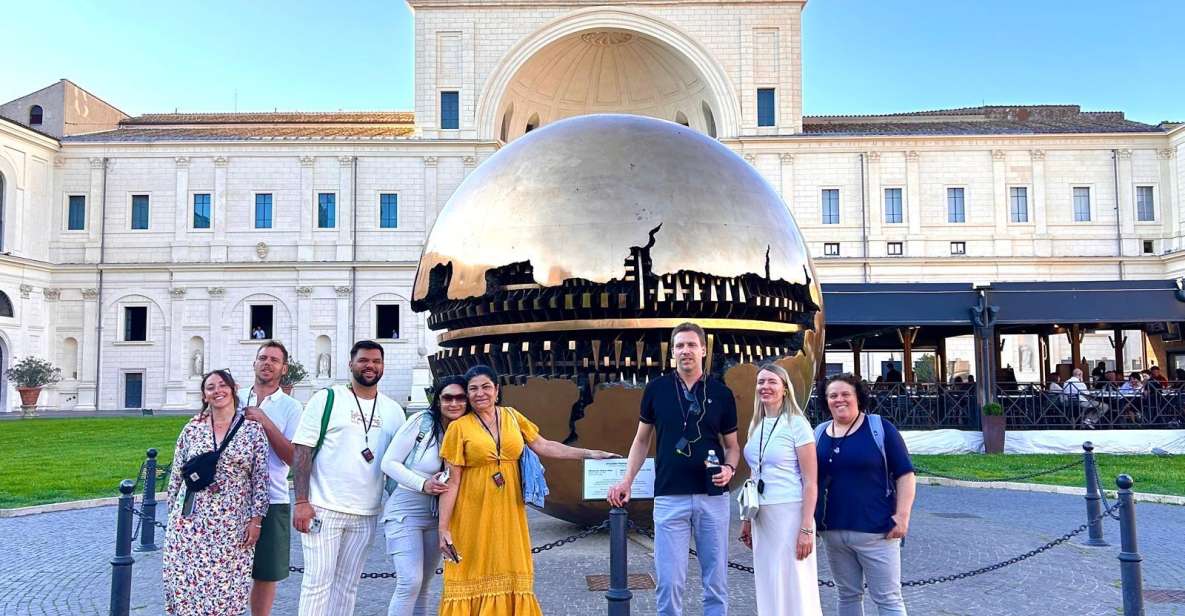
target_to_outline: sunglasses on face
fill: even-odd
[[[464,394],[454,395],[444,394],[440,396],[442,402],[447,403],[461,403],[466,402],[467,398]]]

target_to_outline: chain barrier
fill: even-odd
[[[132,535],[134,537],[138,535],[139,522],[144,521],[151,521],[153,525],[162,530],[167,530],[167,525],[143,513],[143,511],[138,509],[133,506],[128,507],[137,521],[137,532]]]
[[[1114,511],[1106,496],[1106,492],[1102,483],[1099,473],[1095,472],[1095,478],[1096,488],[1099,494],[1103,506],[1105,510],[1103,514],[1108,514],[1108,516],[1117,521],[1120,519],[1118,511],[1119,505],[1118,500],[1115,504]]]
[[[964,477],[941,473],[915,465],[914,468],[918,473],[947,479],[977,483],[1000,482],[1010,482],[1033,478],[1054,473],[1072,468],[1083,464],[1083,460],[1079,459],[1072,462],[1056,467],[1015,476],[1000,478],[986,478]]]

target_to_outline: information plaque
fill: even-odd
[[[624,475],[628,463],[626,459],[608,459],[604,460],[584,460],[583,473],[583,500],[605,500],[610,487],[619,482]],[[646,458],[640,470],[633,481],[631,491],[631,500],[650,499],[654,498],[654,487],[655,475],[653,458]]]

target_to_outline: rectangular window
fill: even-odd
[[[459,128],[459,91],[442,91],[440,94],[440,110],[441,128],[447,130],[454,130]]]
[[[272,208],[273,198],[271,193],[260,193],[255,195],[255,208],[254,217],[255,221],[254,228],[261,229],[272,228],[273,221],[272,214]]]
[[[954,241],[950,243],[950,251],[952,255],[965,255],[966,251],[965,242],[959,241]]]
[[[131,225],[131,229],[136,230],[145,230],[149,228],[149,195],[132,195]]]
[[[193,194],[193,229],[209,229],[211,225],[210,194],[206,193]]]
[[[838,242],[829,242],[824,244],[824,256],[839,256],[840,252],[840,246]]]
[[[85,223],[86,211],[85,204],[86,198],[82,195],[71,195],[68,199],[68,230],[75,231],[85,229]]]
[[[902,188],[885,188],[884,193],[885,223],[890,224],[903,223],[902,200]]]
[[[903,256],[903,242],[887,242],[887,254],[890,256]]]
[[[128,306],[124,308],[124,322],[123,341],[134,342],[147,340],[147,314],[148,308],[145,306]]]
[[[1152,186],[1136,186],[1137,221],[1142,222],[1151,222],[1155,220],[1154,199]]]
[[[822,192],[822,224],[839,224],[840,220],[839,199],[839,189],[824,189]]]
[[[398,228],[398,195],[393,193],[380,194],[380,228]]]
[[[948,223],[965,223],[965,193],[963,188],[947,188],[948,208]]]
[[[130,409],[139,408],[143,408],[143,386],[144,374],[141,372],[129,372],[124,374],[124,408]]]
[[[1143,254],[1154,254],[1154,242],[1151,240],[1145,240],[1142,242]]]
[[[1027,187],[1012,187],[1010,190],[1010,221],[1014,223],[1026,223],[1029,221],[1028,214]]]
[[[317,214],[318,228],[327,229],[335,228],[335,207],[336,195],[333,193],[318,193],[318,210]]]
[[[397,339],[399,336],[399,306],[394,304],[380,304],[376,305],[375,320],[376,325],[375,338],[380,339]]]
[[[758,127],[766,127],[775,126],[775,104],[776,100],[774,88],[758,88],[757,93],[758,121]]]
[[[271,305],[251,305],[249,313],[250,320],[249,327],[249,338],[260,340],[271,339],[273,336],[273,323],[274,307]]]
[[[1091,218],[1090,187],[1073,187],[1073,218],[1075,222],[1089,222]]]

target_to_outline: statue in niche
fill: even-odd
[[[331,377],[331,359],[329,353],[320,353],[317,360],[316,376],[319,378],[327,378]]]
[[[204,358],[201,350],[195,350],[191,358],[191,376],[198,377],[202,377],[204,373]]]
[[[1031,345],[1025,344],[1019,346],[1019,361],[1022,371],[1027,372],[1031,372],[1035,371],[1034,354]]]

